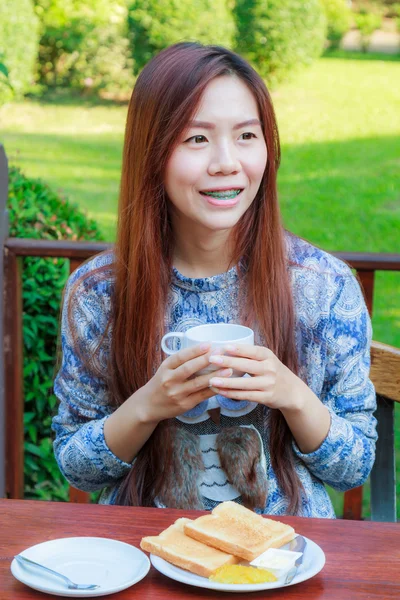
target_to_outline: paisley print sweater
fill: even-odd
[[[327,407],[331,415],[331,425],[327,436],[318,449],[308,454],[302,453],[294,441],[292,445],[296,470],[304,489],[300,516],[335,518],[334,511],[324,483],[342,491],[362,484],[369,475],[375,457],[376,423],[373,413],[376,408],[374,387],[369,379],[371,331],[370,320],[359,285],[348,266],[331,255],[290,234],[286,234],[287,262],[292,286],[296,319],[296,342],[300,368],[299,375]],[[82,276],[100,266],[112,263],[113,254],[98,255],[75,271],[67,283],[61,327],[62,363],[54,384],[55,393],[59,400],[58,414],[53,418],[54,450],[61,472],[74,487],[88,491],[103,489],[100,503],[114,503],[121,479],[136,465],[123,462],[107,447],[103,431],[105,419],[114,411],[105,381],[88,373],[82,364],[72,340],[66,309],[72,286]],[[216,439],[222,428],[234,425],[254,428],[259,436],[262,465],[268,481],[268,492],[265,507],[257,512],[279,515],[286,514],[289,502],[281,490],[270,462],[267,408],[252,402],[239,402],[216,396],[177,418],[177,424],[199,438],[204,467],[198,482],[205,509],[211,509],[220,502],[229,499],[241,502],[240,495],[222,469],[216,449]],[[235,267],[223,274],[197,279],[188,278],[173,269],[165,320],[166,331],[183,331],[202,323],[239,322],[239,277]],[[104,281],[90,276],[79,288],[72,316],[80,350],[84,354],[92,352],[102,338],[110,315],[113,289],[112,275]],[[112,333],[109,327],[100,347],[99,362],[106,368]],[[210,419],[208,410],[219,405],[221,413],[219,425]]]

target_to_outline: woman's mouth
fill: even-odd
[[[200,194],[206,198],[208,204],[219,207],[225,208],[229,208],[235,206],[240,200],[239,196],[243,189],[237,188],[233,188],[231,189],[223,190],[201,191]]]
[[[237,188],[234,188],[226,190],[204,191],[199,192],[203,195],[213,198],[221,200],[232,200],[234,199],[241,193],[242,189]]]

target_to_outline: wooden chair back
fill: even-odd
[[[378,406],[376,416],[378,423],[378,439],[376,449],[376,459],[371,474],[371,521],[396,521],[396,471],[395,448],[395,403],[400,401],[400,349],[377,342],[373,342],[371,354],[371,378],[375,386]]]

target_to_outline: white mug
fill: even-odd
[[[206,324],[197,326],[190,328],[185,332],[170,332],[164,335],[161,342],[161,347],[165,354],[171,355],[179,350],[171,349],[167,346],[166,341],[174,338],[180,340],[180,349],[186,348],[204,343],[210,343],[212,351],[221,353],[223,346],[229,344],[233,345],[242,344],[247,344],[254,345],[254,331],[248,327],[237,324],[229,323],[216,323],[214,324]],[[220,369],[221,366],[212,364],[195,374],[198,375],[205,374]],[[233,376],[239,376],[244,373],[234,371]]]

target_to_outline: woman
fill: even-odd
[[[280,157],[278,133],[270,97],[261,78],[242,58],[223,48],[182,42],[163,51],[144,68],[136,83],[128,111],[124,151],[117,241],[114,251],[97,256],[74,272],[67,285],[62,322],[63,361],[54,386],[61,404],[54,420],[55,452],[61,471],[74,487],[89,491],[104,488],[100,502],[109,503],[210,509],[223,500],[234,499],[259,512],[334,518],[334,512],[324,482],[341,491],[364,483],[373,465],[376,433],[374,388],[368,378],[371,326],[360,289],[349,268],[341,261],[284,231],[277,201],[276,178]],[[161,336],[169,330],[182,331],[201,323],[237,322],[254,328],[257,345],[225,348],[225,355],[212,355],[208,344],[182,350],[164,360],[160,348]],[[195,374],[211,363],[220,369],[212,376]],[[234,368],[247,373],[251,377],[230,377]]]

